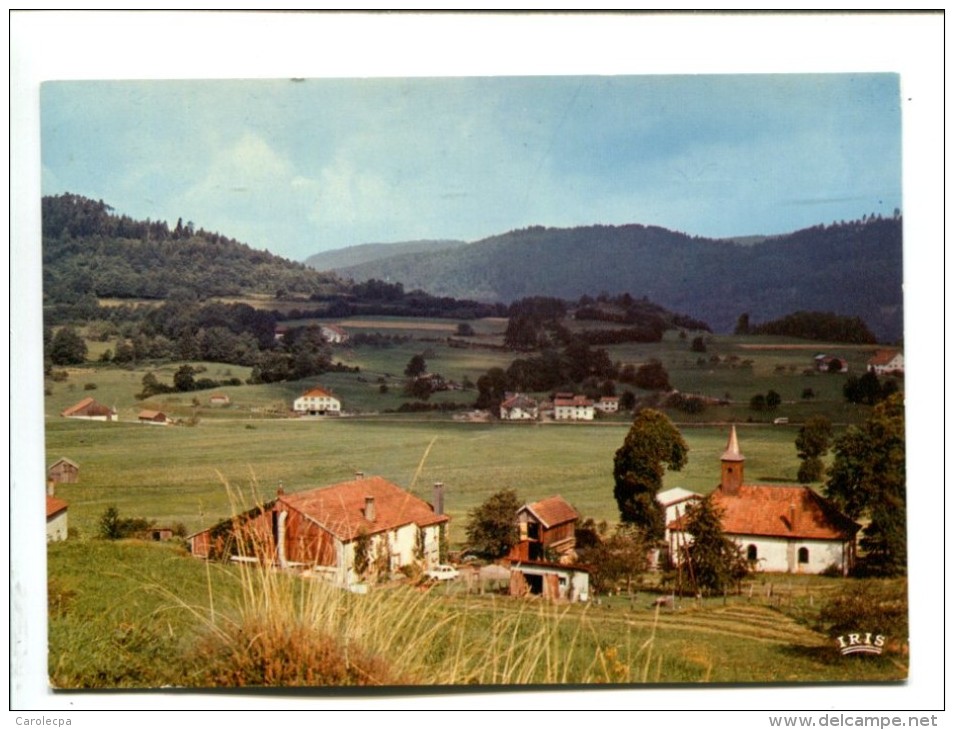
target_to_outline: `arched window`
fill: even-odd
[[[758,558],[758,550],[756,545],[750,544],[747,548],[747,560],[754,563]]]
[[[798,564],[807,564],[809,561],[809,551],[807,547],[803,547],[798,549]]]

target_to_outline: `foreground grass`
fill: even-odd
[[[615,598],[583,606],[466,593],[459,584],[424,591],[402,584],[378,588],[361,597],[286,574],[205,563],[188,557],[174,546],[132,542],[75,541],[49,547],[50,624],[49,680],[57,688],[262,686],[518,684],[881,681],[904,679],[907,662],[896,656],[842,658],[825,637],[775,607],[746,598],[682,604],[675,611],[659,613],[649,608],[649,596],[628,600]]]

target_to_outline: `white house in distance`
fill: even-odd
[[[594,408],[604,413],[615,413],[619,411],[619,397],[615,396],[602,396],[598,402],[594,403]]]
[[[884,349],[886,350],[879,350],[867,361],[867,370],[878,375],[904,374],[904,358],[902,353],[896,350]]]
[[[321,334],[329,344],[343,344],[349,339],[349,335],[344,329],[337,325],[331,324],[321,326]]]
[[[860,526],[838,510],[834,505],[806,486],[750,485],[744,483],[744,457],[740,450],[734,425],[726,449],[721,458],[721,482],[711,496],[714,506],[722,512],[722,527],[725,534],[736,541],[748,561],[759,571],[798,573],[820,573],[832,567],[845,575],[853,564],[855,553],[855,539]],[[686,517],[684,513],[668,525],[670,552],[678,561],[681,547],[691,542],[692,538],[686,530]]]
[[[501,402],[500,409],[500,416],[501,420],[515,420],[519,421],[528,420],[536,420],[539,416],[539,410],[537,402],[525,395],[518,393],[507,393],[504,401]]]
[[[339,415],[341,410],[341,402],[328,391],[317,386],[304,393],[294,401],[293,408],[295,412],[307,415]]]
[[[584,420],[589,421],[594,420],[595,413],[593,401],[582,395],[577,395],[566,393],[558,393],[554,400],[554,420]]]

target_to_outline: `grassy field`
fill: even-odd
[[[831,640],[810,626],[826,596],[837,590],[841,581],[816,578],[789,578],[776,599],[764,597],[763,583],[750,593],[723,599],[679,602],[674,610],[654,611],[650,606],[653,593],[604,598],[598,604],[566,606],[467,592],[461,582],[423,593],[397,585],[358,597],[298,579],[270,583],[278,577],[190,559],[179,547],[136,542],[77,541],[52,545],[49,552],[50,679],[59,688],[201,687],[220,683],[223,669],[233,672],[256,646],[276,652],[263,658],[270,664],[262,683],[298,684],[303,678],[295,658],[315,635],[332,632],[352,656],[367,652],[395,683],[421,684],[598,683],[786,683],[838,681],[893,681],[907,676],[907,656],[888,652],[878,657],[841,657]],[[267,622],[250,645],[236,641],[238,627],[278,620],[294,645],[277,647],[264,638],[282,632]],[[811,604],[808,614],[798,608]]]

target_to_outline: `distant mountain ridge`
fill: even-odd
[[[304,263],[309,267],[322,271],[334,271],[364,264],[399,255],[422,253],[430,253],[466,245],[466,241],[452,240],[421,240],[417,241],[388,243],[369,243],[318,253],[307,258]]]
[[[825,311],[862,318],[881,341],[898,341],[903,335],[902,269],[902,219],[873,217],[864,220],[814,227],[745,244],[690,236],[651,225],[591,226],[563,229],[538,226],[506,233],[463,246],[424,253],[406,253],[335,270],[341,275],[358,281],[372,279],[403,283],[406,289],[421,288],[435,295],[507,303],[527,296],[550,296],[573,299],[600,291],[644,296],[664,307],[708,322],[716,332],[731,332],[741,313],[749,313],[753,324],[774,319],[796,311]]]

